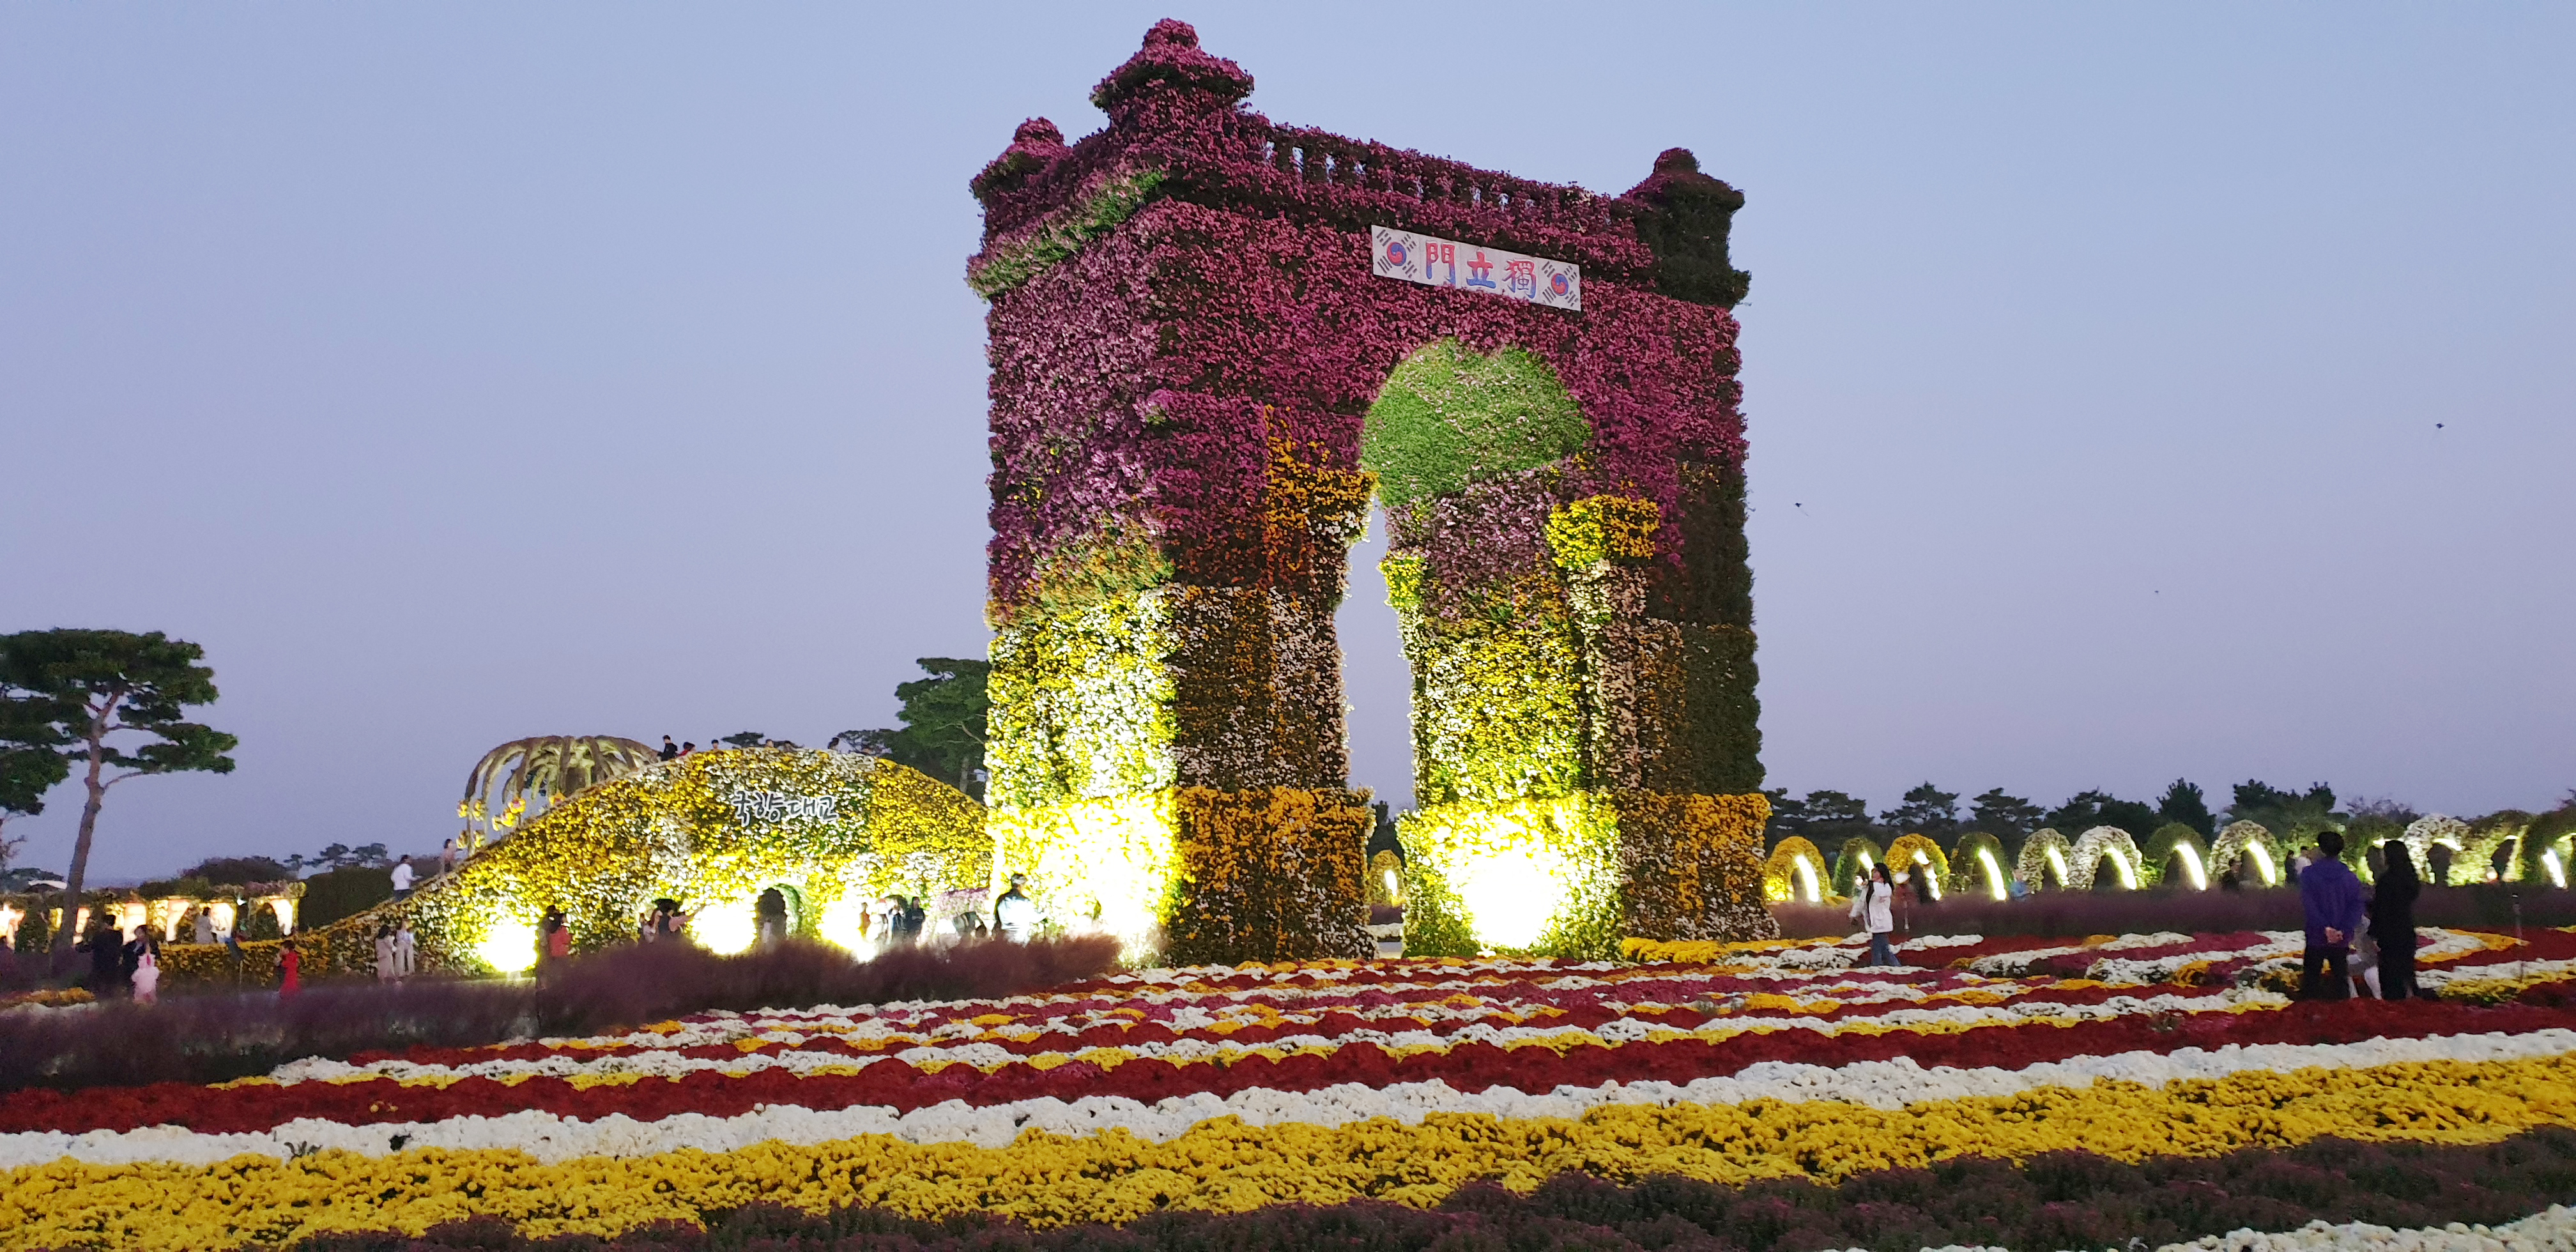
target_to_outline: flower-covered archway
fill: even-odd
[[[1240,106],[1252,79],[1169,21],[1093,92],[1110,126],[1072,145],[1039,119],[973,181],[987,227],[968,279],[991,303],[991,816],[1001,868],[1024,873],[1048,909],[1150,942],[1159,930],[1175,960],[1365,955],[1365,799],[1349,789],[1335,607],[1372,496],[1390,516],[1388,578],[1414,671],[1418,813],[1406,823],[1408,923],[1472,947],[1606,954],[1621,936],[1747,939],[1772,933],[1760,892],[1762,822],[1734,319],[1745,279],[1726,262],[1726,225],[1742,198],[1677,149],[1616,200],[1270,121]]]
[[[953,787],[881,758],[815,750],[760,748],[704,752],[656,764],[573,793],[513,834],[409,895],[313,933],[326,968],[368,968],[376,928],[408,920],[416,927],[423,967],[518,972],[534,964],[538,923],[547,909],[563,909],[578,950],[633,940],[640,916],[657,898],[675,898],[692,917],[691,936],[717,951],[741,951],[755,940],[757,897],[773,886],[793,895],[789,917],[808,935],[860,949],[867,904],[892,891],[926,899],[935,915],[982,907],[992,859],[979,804]]]

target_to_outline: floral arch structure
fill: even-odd
[[[1621,936],[1744,939],[1774,933],[1761,899],[1760,783],[1733,305],[1745,288],[1724,247],[1738,195],[1676,149],[1617,199],[1271,122],[1241,105],[1252,78],[1167,20],[1093,92],[1110,125],[1068,147],[1053,124],[1033,119],[970,185],[985,209],[985,242],[967,277],[991,303],[991,813],[1000,871],[1021,872],[1050,914],[1167,944],[1172,960],[1364,956],[1366,799],[1349,789],[1335,610],[1372,495],[1386,505],[1392,534],[1386,570],[1413,669],[1419,811],[1405,825],[1408,924],[1479,948],[1607,954]],[[1503,294],[1533,268],[1571,280],[1555,305]],[[1379,230],[1412,240],[1391,269]]]
[[[681,901],[696,940],[719,951],[739,951],[753,942],[757,897],[774,887],[794,901],[791,916],[806,935],[858,948],[867,904],[891,892],[924,898],[934,919],[984,907],[992,855],[978,803],[945,783],[881,758],[816,750],[758,748],[698,753],[645,767],[573,793],[496,845],[409,895],[313,933],[327,968],[368,968],[377,927],[409,919],[419,940],[423,968],[516,972],[533,965],[537,922],[548,908],[564,909],[577,950],[633,940],[641,913],[663,896]]]
[[[2044,828],[2025,837],[2016,859],[2015,872],[2033,892],[2052,888],[2078,888],[2071,856],[2072,846],[2064,835],[2052,828]],[[2089,872],[2081,885],[2090,886]]]
[[[1980,892],[1998,901],[2009,898],[2010,870],[2004,868],[2009,859],[2005,845],[1991,833],[1972,831],[1961,836],[1951,855],[1953,889]]]
[[[2241,882],[2257,886],[2273,886],[2282,883],[2288,864],[2288,854],[2277,843],[2269,829],[2248,819],[2231,823],[2221,830],[2209,853],[2208,871],[2215,879],[2233,868],[2239,873]]]

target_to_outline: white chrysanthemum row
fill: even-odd
[[[1824,1066],[1764,1061],[1730,1077],[1560,1087],[1535,1096],[1506,1086],[1464,1093],[1439,1080],[1374,1088],[1350,1083],[1300,1093],[1256,1088],[1221,1098],[1205,1092],[1148,1103],[1124,1097],[1039,1098],[975,1107],[957,1099],[901,1115],[883,1105],[821,1111],[775,1104],[729,1118],[686,1113],[646,1123],[617,1114],[589,1122],[541,1112],[356,1126],[320,1119],[297,1119],[264,1133],[203,1134],[176,1127],[70,1134],[48,1131],[0,1135],[0,1170],[70,1158],[104,1165],[155,1161],[206,1166],[246,1152],[283,1158],[333,1148],[377,1157],[412,1148],[519,1149],[547,1161],[587,1156],[637,1157],[684,1149],[725,1153],[771,1139],[804,1145],[879,1133],[922,1144],[952,1142],[1004,1147],[1028,1127],[1073,1136],[1117,1128],[1161,1143],[1209,1119],[1234,1115],[1255,1126],[1295,1123],[1333,1127],[1385,1116],[1413,1125],[1433,1113],[1479,1113],[1508,1118],[1577,1117],[1597,1106],[1834,1101],[1890,1110],[1928,1101],[2010,1097],[2043,1087],[2085,1087],[2102,1078],[2157,1087],[2180,1081],[2218,1079],[2242,1072],[2362,1068],[2443,1060],[2496,1062],[2576,1052],[2576,1031],[2552,1029],[2526,1034],[2488,1034],[2309,1045],[2257,1045],[2082,1057],[2017,1069],[1922,1067],[1907,1059]]]
[[[2365,1223],[2330,1224],[2321,1220],[2295,1231],[2271,1233],[2242,1230],[2164,1246],[2158,1252],[2561,1252],[2576,1247],[2576,1208],[2553,1204],[2546,1212],[2494,1227],[2454,1222],[2445,1227],[2394,1230]]]
[[[1084,1013],[986,1026],[961,1018],[927,1029],[906,1029],[885,1018],[807,1014],[790,1021],[750,1018],[667,1034],[647,1032],[598,1039],[552,1042],[555,1046],[672,1049],[756,1040],[798,1047],[817,1037],[836,1037],[855,1043],[936,1045],[943,1042],[1004,1039],[1027,1044],[1049,1035],[1074,1037],[1106,1025],[1149,1023],[1121,1015]],[[1212,1007],[1185,1005],[1150,1023],[1180,1033],[1246,1025],[1314,1025],[1329,1014],[1367,1021],[1408,1021],[1425,1027],[1506,1017],[1513,1026],[1528,1015],[1559,1016],[1563,1009],[1494,995],[1469,1006],[1441,1000],[1374,1004],[1341,1003],[1300,1006],[1295,999],[1231,1002]],[[1960,988],[1907,982],[1843,982],[1795,987],[1794,995],[1851,1010],[1898,1003],[1921,1004]],[[1716,1004],[1709,993],[1687,993],[1671,999],[1603,1000],[1600,1006],[1616,1013],[1649,1012]],[[1988,994],[2011,998],[2042,988],[2026,983],[1968,977],[1962,981]],[[1673,984],[1706,983],[1731,975],[1675,976]],[[1745,995],[1730,992],[1723,1007],[1740,1007]]]
[[[1197,1038],[1087,1047],[1059,1053],[1020,1053],[990,1041],[914,1047],[873,1055],[794,1050],[713,1058],[688,1057],[671,1050],[642,1050],[589,1056],[571,1048],[539,1059],[499,1059],[453,1066],[387,1059],[361,1065],[310,1057],[278,1067],[269,1077],[282,1084],[377,1077],[399,1081],[536,1076],[563,1078],[628,1074],[670,1078],[702,1070],[740,1075],[777,1067],[802,1075],[833,1069],[858,1069],[888,1058],[917,1065],[961,1063],[988,1070],[1016,1062],[1140,1059],[1180,1062],[1231,1060],[1264,1052],[1329,1051],[1359,1043],[1387,1049],[1447,1048],[1476,1042],[1501,1047],[1547,1043],[1562,1047],[1699,1038],[1715,1042],[1747,1032],[1802,1030],[1829,1036],[1854,1026],[1882,1029],[2068,1024],[2137,1015],[2184,1014],[2287,1003],[2275,993],[2232,988],[2196,996],[2115,997],[2098,1004],[2035,1003],[1900,1009],[1851,1022],[1826,1021],[1810,1016],[1734,1016],[1688,1031],[1626,1016],[1592,1028],[1472,1025],[1453,1031],[1357,1029],[1325,1035],[1299,1033],[1249,1045]]]

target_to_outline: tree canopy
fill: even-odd
[[[2157,803],[2157,814],[2164,822],[2187,826],[2204,838],[2213,837],[2217,829],[2214,815],[2207,805],[2204,792],[2197,784],[2178,778],[2167,789]]]
[[[1972,800],[1972,823],[1975,828],[1999,837],[2017,838],[2036,830],[2044,817],[2044,810],[2026,798],[2008,795],[1998,786],[1980,794]]]
[[[2324,782],[2313,783],[2305,793],[2274,787],[2255,779],[2235,786],[2229,813],[2231,820],[2251,820],[2264,826],[2278,837],[2302,836],[2342,825],[2344,815],[2334,811],[2336,797],[2332,788]]]
[[[1902,803],[1880,815],[1883,824],[1912,833],[1940,834],[1956,829],[1959,794],[1939,790],[1932,782],[1926,781],[1905,793]]]
[[[984,748],[989,700],[987,689],[990,664],[981,660],[934,657],[916,660],[927,677],[901,683],[895,689],[902,727],[844,731],[830,739],[834,749],[884,757],[951,784],[981,801],[984,789]]]
[[[79,899],[100,811],[109,788],[138,777],[187,771],[231,772],[237,737],[186,719],[186,709],[217,700],[213,669],[201,664],[203,648],[156,632],[141,634],[114,630],[52,629],[0,636],[0,754],[42,753],[54,757],[66,774],[81,772],[86,797],[64,890],[68,899]],[[75,939],[67,925],[53,940],[58,954]]]

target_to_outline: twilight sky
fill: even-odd
[[[1734,239],[1754,283],[1743,319],[1766,757],[1775,785],[1850,789],[1883,808],[1918,780],[2057,800],[2086,786],[2148,796],[2169,780],[2314,782],[2457,814],[2552,804],[2576,782],[2575,338],[2576,10],[2563,5],[1959,6],[1040,5],[1027,8],[653,5],[110,6],[20,3],[0,12],[0,626],[157,628],[206,645],[225,694],[206,719],[243,737],[237,774],[135,781],[111,797],[92,874],[130,882],[218,852],[308,853],[331,841],[435,849],[470,764],[496,742],[543,732],[708,738],[749,728],[807,743],[889,721],[914,656],[981,653],[984,440],[981,306],[961,278],[979,223],[965,183],[1028,115],[1095,130],[1087,89],[1168,14],[1255,75],[1265,114],[1615,195],[1676,144],[1749,194]],[[1404,673],[1368,545],[1343,616],[1358,783],[1409,795]],[[27,833],[26,863],[63,868],[79,804],[67,786]]]

